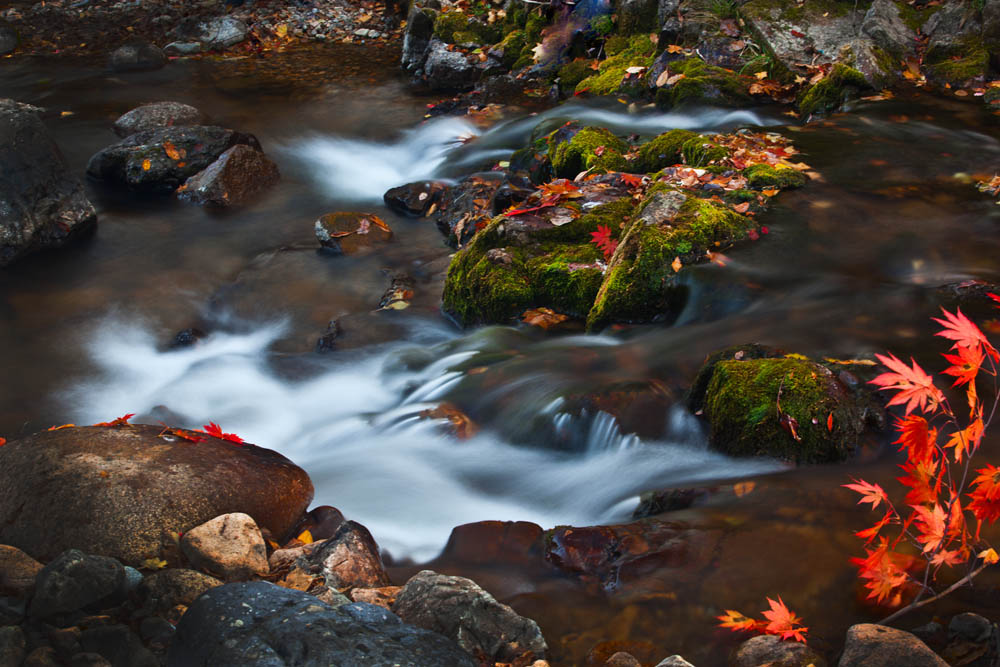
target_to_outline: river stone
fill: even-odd
[[[44,561],[73,546],[91,553],[111,556],[138,566],[147,558],[159,555],[165,534],[171,531],[181,533],[224,513],[244,512],[281,541],[297,523],[313,495],[313,487],[306,473],[279,453],[249,444],[239,445],[205,435],[196,444],[165,432],[161,426],[136,425],[122,428],[77,427],[41,432],[0,447],[0,543],[11,544]]]
[[[214,162],[202,171],[189,178],[177,191],[178,197],[183,200],[198,204],[219,207],[224,207],[243,204],[255,195],[271,186],[279,180],[280,176],[277,165],[263,153],[248,146],[240,144],[227,150]]]
[[[18,46],[19,40],[17,32],[9,26],[5,25],[0,25],[0,56],[6,55],[12,53],[16,48]]]
[[[112,662],[97,653],[87,652],[81,652],[72,656],[69,663],[69,667],[114,667]]]
[[[21,598],[28,596],[34,588],[37,574],[43,569],[43,565],[20,550],[12,546],[0,545],[0,595],[9,595]]]
[[[53,560],[41,570],[36,579],[36,588],[29,607],[29,615],[35,618],[46,618],[56,615],[93,607],[103,602],[107,602],[124,590],[125,574],[122,564],[113,558],[102,556],[86,554],[76,549],[69,549]]]
[[[919,639],[910,633],[890,627],[873,624],[857,624],[848,629],[843,653],[837,667],[946,667],[947,663],[936,654]]]
[[[0,667],[20,667],[26,655],[26,641],[24,633],[20,627],[15,624],[10,626],[0,627]]]
[[[976,643],[982,643],[989,640],[994,631],[993,622],[978,614],[967,612],[955,615],[950,621],[948,627],[948,638],[957,638]]]
[[[0,99],[0,172],[0,267],[24,255],[42,248],[61,246],[93,226],[97,219],[95,209],[85,196],[82,184],[68,169],[65,159],[38,115],[39,108],[19,103],[9,99]]]
[[[437,205],[441,195],[448,187],[445,183],[437,181],[420,181],[392,188],[383,195],[383,199],[387,207],[396,213],[413,217],[422,217],[426,215],[431,207]]]
[[[194,36],[201,44],[205,50],[221,50],[242,42],[246,39],[248,32],[247,26],[241,21],[229,16],[224,16],[211,19],[200,23]]]
[[[167,63],[167,56],[161,49],[152,44],[142,41],[135,41],[119,47],[110,54],[108,66],[112,71],[119,72],[156,70],[164,67]]]
[[[243,513],[230,513],[212,519],[186,532],[181,540],[181,549],[192,564],[204,570],[218,574],[225,580],[246,580],[255,575],[262,576],[269,572],[266,545],[259,529],[252,517]]]
[[[141,105],[131,110],[119,117],[113,124],[113,130],[120,137],[126,137],[142,131],[165,127],[176,126],[198,125],[204,123],[205,117],[203,113],[193,106],[173,101],[163,101]]]
[[[451,667],[473,667],[478,663],[450,641],[438,634],[402,623],[399,618],[383,609],[362,603],[349,604],[335,609],[306,593],[282,588],[266,582],[230,584],[211,590],[198,599],[181,619],[168,653],[167,666],[211,665],[215,667],[268,667],[282,665],[301,667],[326,667],[330,665],[364,665],[368,667],[426,667],[430,665],[447,665]]]
[[[763,41],[767,52],[772,54],[784,66],[794,70],[798,63],[824,64],[836,61],[842,46],[856,37],[858,28],[864,18],[863,11],[847,7],[845,12],[831,12],[813,3],[805,3],[792,19],[787,15],[788,5],[770,0],[750,0],[740,8],[742,18],[747,22],[750,34]]]
[[[141,639],[128,626],[120,624],[113,624],[88,628],[81,633],[80,643],[85,652],[97,654],[103,657],[112,665],[119,665],[131,667],[159,667],[159,661],[142,643]]]
[[[429,44],[434,33],[434,23],[438,13],[431,9],[420,6],[414,2],[407,17],[407,24],[403,39],[401,61],[402,68],[409,72],[418,73],[422,68],[426,59]]]
[[[140,131],[92,155],[86,170],[92,178],[139,191],[172,192],[185,181],[210,165],[229,148],[242,143],[260,151],[260,145],[255,136],[215,126],[190,126],[166,127]]]
[[[164,52],[169,56],[186,56],[198,54],[202,52],[202,47],[201,43],[196,41],[192,42],[187,42],[175,41],[167,44],[164,48]]]
[[[370,249],[375,246],[390,241],[394,234],[382,220],[373,214],[352,212],[339,212],[324,215],[316,221],[314,227],[320,246],[346,254],[353,254]]]
[[[25,659],[22,667],[62,667],[54,648],[50,646],[39,646],[30,652]]]
[[[222,585],[220,580],[197,571],[183,568],[170,568],[147,576],[139,586],[137,592],[145,607],[153,611],[166,611],[178,605],[190,606],[200,595],[212,588]]]
[[[423,67],[425,81],[432,90],[453,90],[457,91],[470,90],[480,78],[481,70],[478,66],[479,60],[473,56],[469,56],[462,52],[449,50],[448,45],[436,38],[431,40]]]
[[[911,53],[915,49],[917,34],[901,19],[899,7],[891,0],[874,0],[865,15],[861,27],[861,31],[870,38],[875,46],[890,54],[894,54],[898,57]]]
[[[775,635],[761,635],[745,641],[736,650],[729,663],[730,667],[758,667],[762,665],[769,665],[773,667],[827,667],[827,661],[814,650],[805,644],[793,641],[786,641]]]
[[[472,655],[482,654],[496,661],[509,662],[530,651],[540,658],[544,656],[547,645],[536,622],[518,614],[508,606],[499,602],[473,581],[465,578],[439,574],[430,570],[423,570],[410,579],[399,593],[391,610],[406,622],[441,633],[457,642],[464,649]]]
[[[693,665],[681,656],[677,654],[667,657],[654,667],[694,667]]]

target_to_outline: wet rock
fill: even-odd
[[[24,660],[22,667],[62,667],[56,653],[55,649],[49,646],[39,646],[31,651]]]
[[[16,625],[0,627],[0,667],[19,667],[22,663],[26,655],[26,641],[24,633],[20,627]]]
[[[59,656],[64,659],[81,652],[82,648],[79,642],[82,630],[76,626],[71,626],[66,628],[58,628],[51,630],[47,633],[47,638],[50,644],[56,651]]]
[[[686,509],[696,505],[711,496],[711,490],[704,488],[685,488],[681,489],[670,489],[646,492],[640,495],[640,503],[631,515],[634,520],[674,511]]]
[[[194,570],[179,568],[170,568],[151,574],[144,579],[137,592],[145,608],[155,612],[164,612],[178,605],[190,606],[200,595],[212,588],[222,585],[223,581]]]
[[[656,28],[660,0],[623,0],[617,4],[618,26],[620,34],[629,35],[643,33],[648,33]]]
[[[17,32],[9,26],[0,24],[0,56],[6,55],[12,53],[17,47],[19,43],[19,38]]]
[[[200,42],[186,42],[177,41],[167,44],[164,48],[164,52],[169,56],[188,56],[198,54],[202,52],[202,46]]]
[[[335,609],[306,593],[284,589],[265,582],[228,584],[211,590],[196,601],[181,620],[168,654],[167,667],[184,667],[197,664],[211,664],[217,667],[244,667],[294,663],[302,667],[324,667],[330,664],[362,664],[372,667],[425,667],[429,665],[452,665],[456,667],[472,667],[477,663],[452,642],[437,634],[401,622],[399,618],[379,607],[358,602]]]
[[[994,632],[994,624],[984,617],[974,613],[962,613],[954,616],[948,624],[948,634],[950,638],[960,638],[973,642],[980,643],[988,641]]]
[[[43,569],[43,565],[17,548],[5,545],[0,545],[0,595],[8,595],[20,598],[27,598],[34,588],[37,575]]]
[[[448,188],[447,184],[437,181],[421,181],[392,188],[383,195],[384,202],[393,212],[413,217],[421,217],[426,216],[431,208],[436,206],[442,193]]]
[[[863,10],[848,8],[843,12],[830,12],[817,6],[806,4],[792,12],[790,6],[765,0],[750,0],[741,7],[741,14],[748,25],[750,32],[758,35],[767,44],[767,49],[786,67],[794,69],[797,63],[821,64],[835,62],[841,47],[853,40],[864,18]]]
[[[152,44],[142,41],[134,41],[118,48],[112,52],[109,58],[108,67],[115,72],[144,71],[160,69],[166,65],[168,60],[166,54],[159,48]]]
[[[210,19],[199,23],[191,36],[201,44],[204,50],[222,50],[235,45],[245,40],[248,33],[248,27],[241,21],[231,16],[224,16]]]
[[[874,0],[867,11],[861,24],[861,31],[870,38],[875,46],[892,57],[899,59],[915,51],[917,34],[901,19],[899,7],[891,0]]]
[[[199,433],[196,444],[166,431],[160,426],[135,425],[121,428],[79,427],[42,432],[7,444],[0,449],[0,540],[45,561],[74,546],[91,553],[113,556],[129,564],[141,565],[144,559],[159,555],[169,532],[181,533],[224,513],[245,512],[280,541],[295,526],[312,497],[313,488],[306,473],[278,453],[248,443],[240,446]]]
[[[996,640],[996,626],[986,618],[974,613],[962,613],[953,617],[949,623],[947,634],[947,644],[938,652],[949,665],[969,665],[975,667],[997,664],[998,651]]]
[[[399,593],[391,610],[406,622],[441,633],[457,642],[467,652],[474,655],[482,654],[496,661],[511,661],[530,651],[537,657],[543,657],[547,646],[537,625],[533,620],[520,616],[509,607],[500,603],[474,582],[465,578],[442,575],[425,569],[410,579]]]
[[[483,172],[470,175],[440,195],[436,223],[439,229],[447,238],[447,243],[453,247],[462,247],[494,216],[490,203],[504,181],[503,174],[495,172]]]
[[[73,655],[69,663],[70,667],[113,667],[113,663],[97,653],[84,652]]]
[[[255,575],[262,576],[269,572],[265,542],[257,525],[249,515],[241,513],[230,513],[212,519],[186,532],[181,541],[181,549],[194,566],[216,574],[227,580],[245,580]]]
[[[69,171],[65,159],[38,115],[39,109],[7,99],[0,99],[0,164],[4,165],[0,178],[0,200],[5,204],[0,210],[0,267],[41,248],[62,246],[93,227],[97,219],[95,208],[86,198],[82,184]]]
[[[196,344],[207,335],[198,328],[191,327],[183,330],[177,333],[170,345],[171,348],[181,348],[190,347]]]
[[[499,71],[501,64],[496,60],[490,57],[484,63],[476,56],[450,50],[447,44],[435,38],[430,41],[426,58],[423,67],[423,79],[432,90],[464,91],[472,89],[484,74],[493,71]]]
[[[29,607],[29,615],[35,618],[45,618],[85,609],[97,608],[100,604],[109,602],[124,590],[125,576],[123,565],[113,558],[87,554],[75,549],[70,549],[61,554],[42,569],[36,578],[36,588]]]
[[[679,655],[672,655],[658,663],[655,667],[695,667],[692,664]]]
[[[317,339],[316,347],[316,351],[320,353],[330,352],[336,349],[336,339],[340,336],[341,330],[339,324],[336,320],[331,320],[322,336]]]
[[[848,629],[844,650],[837,667],[944,667],[948,664],[932,651],[915,636],[907,632],[889,627],[873,624],[857,624]]]
[[[88,175],[98,180],[135,190],[167,193],[172,192],[189,178],[206,168],[233,146],[243,144],[260,151],[260,144],[254,136],[219,127],[195,126],[166,127],[138,132],[100,151],[90,158],[87,168]]]
[[[392,240],[393,234],[390,228],[377,216],[373,214],[350,212],[339,212],[324,215],[315,222],[315,232],[321,246],[345,254],[354,254],[371,249]]]
[[[142,105],[125,113],[116,120],[113,125],[114,132],[120,137],[126,137],[142,131],[165,127],[174,126],[201,125],[205,120],[204,114],[193,106],[173,101],[163,101]]]
[[[99,654],[113,665],[127,665],[131,667],[159,667],[159,662],[156,658],[142,643],[141,639],[125,625],[116,624],[90,628],[81,632],[80,643],[85,652]]]
[[[174,635],[176,630],[173,624],[165,619],[158,616],[150,616],[145,618],[140,622],[139,631],[141,640],[155,650],[163,650],[168,646]]]
[[[346,520],[343,515],[338,509],[328,505],[322,505],[314,508],[309,511],[294,531],[296,535],[300,534],[304,531],[308,531],[313,540],[323,540],[334,536]]]
[[[225,207],[243,204],[259,193],[274,185],[279,180],[280,174],[277,165],[263,153],[246,145],[236,145],[223,152],[218,159],[202,171],[189,178],[177,191],[179,199],[193,203],[217,207]]]
[[[355,588],[350,591],[350,600],[354,602],[362,602],[379,606],[391,610],[392,606],[396,599],[402,587],[396,586],[388,586],[379,588]]]
[[[758,667],[762,665],[770,665],[774,667],[826,667],[827,663],[823,657],[804,643],[783,640],[775,635],[761,635],[750,639],[739,645],[729,663],[731,667]]]
[[[434,30],[434,23],[438,13],[417,3],[413,3],[407,17],[407,25],[403,40],[401,63],[403,69],[411,73],[417,73],[422,70]]]
[[[22,622],[26,616],[26,600],[12,597],[0,597],[0,626],[17,624]]]
[[[377,545],[368,530],[363,526],[353,521],[346,521],[334,535],[323,543],[310,557],[311,562],[320,564],[327,586],[341,590],[351,587],[376,588],[389,584],[389,579],[384,569]]]

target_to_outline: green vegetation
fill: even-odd
[[[708,64],[698,58],[690,58],[669,64],[670,71],[675,74],[681,74],[685,76],[669,88],[660,88],[656,95],[656,101],[659,106],[669,108],[690,104],[706,103],[736,106],[750,102],[748,83],[744,78],[728,70]]]
[[[634,171],[652,173],[672,165],[679,163],[682,157],[681,152],[682,146],[688,141],[700,137],[697,133],[688,130],[674,129],[659,135],[642,145],[639,150],[639,154],[634,163]]]
[[[600,63],[598,72],[580,81],[576,88],[577,93],[586,91],[596,95],[630,94],[629,86],[623,89],[622,84],[626,77],[628,67],[648,67],[652,65],[656,47],[646,34],[627,38],[617,34],[607,40],[605,47],[609,57]],[[645,86],[644,77],[637,77],[632,92],[639,94]]]
[[[605,128],[599,127],[585,127],[580,130],[569,140],[556,140],[558,132],[554,133],[549,143],[549,159],[556,176],[571,179],[581,172],[590,169],[608,171],[624,171],[627,167],[627,162],[624,156],[629,150],[629,145]]]
[[[838,109],[849,99],[854,96],[861,90],[869,88],[869,84],[861,73],[855,69],[842,64],[838,63],[826,77],[801,93],[797,102],[800,113],[804,116],[830,113]]]
[[[803,187],[808,182],[808,178],[800,172],[791,168],[777,168],[764,164],[758,164],[747,168],[743,173],[751,187],[759,189],[774,188],[783,189]]]

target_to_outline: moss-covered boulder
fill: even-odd
[[[559,177],[572,179],[582,171],[590,169],[598,171],[625,171],[627,166],[625,155],[631,147],[624,141],[605,128],[599,127],[585,127],[580,129],[567,139],[567,131],[557,131],[550,135],[548,142],[548,154],[554,174]]]
[[[461,11],[450,11],[439,14],[436,18],[434,24],[434,36],[447,44],[463,44],[467,43],[484,44],[493,44],[501,40],[502,35],[498,26],[490,25],[466,14]]]
[[[990,64],[990,53],[983,41],[974,37],[968,37],[958,44],[952,45],[933,47],[927,50],[924,62],[928,78],[936,83],[954,85],[961,85],[972,79],[985,76],[989,70]]]
[[[689,399],[691,409],[703,415],[709,426],[711,446],[732,456],[768,456],[798,463],[817,463],[843,461],[851,454],[868,428],[881,423],[878,407],[856,379],[842,371],[836,373],[827,366],[798,355],[782,355],[776,351],[758,345],[727,349],[711,357],[702,368],[693,386]],[[850,386],[842,380],[849,376],[856,386]]]
[[[827,76],[801,93],[797,101],[797,105],[801,114],[807,116],[830,113],[839,109],[849,100],[857,96],[861,91],[871,88],[863,75],[855,69],[843,64],[836,64]]]
[[[699,58],[693,57],[671,62],[666,66],[670,76],[667,80],[674,80],[673,84],[656,87],[655,102],[663,108],[669,108],[686,105],[708,104],[720,106],[739,106],[752,102],[748,90],[751,79],[726,69],[708,64]]]
[[[577,93],[586,92],[593,95],[622,95],[643,96],[647,90],[644,73],[653,63],[656,46],[647,35],[643,34],[628,38],[617,36],[607,41],[606,48],[609,57],[600,63],[598,71],[579,82],[575,89]]]
[[[682,158],[682,148],[687,141],[698,138],[698,134],[689,130],[679,129],[674,129],[658,135],[641,146],[638,155],[634,161],[634,167],[636,171],[652,173],[680,162]]]
[[[786,189],[803,187],[808,182],[808,178],[801,172],[791,168],[783,167],[775,167],[764,164],[759,164],[747,168],[743,174],[750,187],[758,189]]]

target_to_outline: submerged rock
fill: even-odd
[[[159,69],[165,66],[168,61],[166,54],[157,46],[143,41],[135,41],[124,45],[113,51],[110,55],[108,65],[111,70],[116,72],[143,71]]]
[[[234,146],[243,144],[259,151],[260,145],[255,136],[220,127],[194,125],[190,126],[166,127],[140,131],[100,151],[90,158],[87,168],[88,175],[95,179],[134,190],[167,193],[172,192],[188,179],[212,164],[226,151]]]
[[[0,449],[0,542],[13,545],[38,558],[51,559],[67,548],[78,548],[90,553],[111,556],[130,564],[141,565],[146,558],[159,557],[170,532],[181,533],[224,513],[245,512],[278,539],[283,539],[301,517],[314,492],[307,473],[276,452],[248,444],[239,445],[202,434],[183,433],[200,441],[186,440],[158,426],[135,425],[126,427],[75,427],[43,432],[8,443]]]
[[[244,204],[258,194],[275,184],[280,178],[278,167],[273,161],[261,152],[249,146],[240,144],[225,151],[210,165],[202,171],[189,178],[177,191],[178,197],[183,200],[203,205],[217,207],[226,207]]]
[[[176,126],[201,125],[206,119],[203,113],[193,106],[173,101],[163,101],[141,105],[133,109],[119,117],[113,124],[113,130],[120,137],[126,137],[142,131],[165,127]]]
[[[93,227],[97,219],[96,211],[85,195],[82,184],[68,169],[65,159],[38,115],[40,109],[8,99],[0,99],[0,164],[4,164],[0,176],[0,244],[0,267],[42,248],[62,246]]]
[[[390,228],[377,216],[373,214],[350,212],[338,212],[324,215],[315,222],[314,227],[317,239],[322,247],[345,254],[354,254],[371,249],[392,240],[393,234]]]
[[[168,667],[210,664],[219,667],[247,667],[295,663],[298,667],[324,667],[331,664],[364,665],[371,667],[425,667],[429,665],[448,665],[456,667],[473,667],[478,663],[454,643],[439,634],[406,624],[395,615],[380,607],[363,603],[348,604],[335,609],[304,592],[286,589],[264,582],[227,585],[210,590],[195,602],[182,618],[170,647],[167,662]]]

